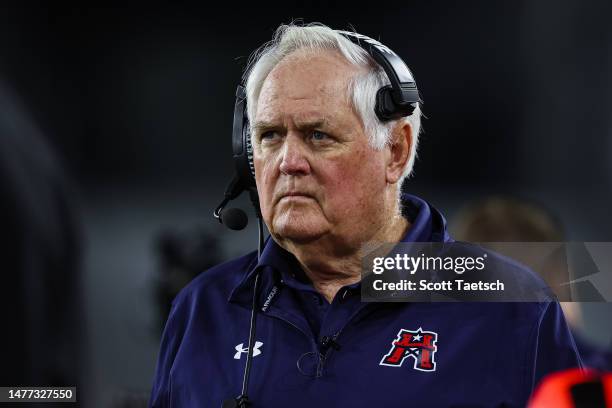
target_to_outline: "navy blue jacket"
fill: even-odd
[[[301,270],[294,257],[269,238],[259,263],[255,252],[210,269],[193,280],[175,299],[163,336],[150,403],[151,407],[220,407],[223,400],[240,394],[247,349],[254,271],[260,267],[262,280],[249,397],[253,407],[409,407],[524,406],[535,385],[546,373],[580,365],[580,359],[559,305],[554,302],[530,303],[360,303],[359,283],[341,289],[330,304],[316,291]],[[405,214],[413,223],[403,242],[450,241],[443,216],[430,205],[415,196],[405,196]],[[324,337],[333,338],[334,342],[322,341]]]

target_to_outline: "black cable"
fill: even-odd
[[[263,222],[261,218],[262,217],[258,217],[258,231],[259,235],[258,240],[258,260],[260,259],[262,251],[263,251],[264,239]]]
[[[238,398],[238,406],[241,407],[248,405],[248,384],[250,376],[250,372],[252,364],[256,329],[257,305],[258,294],[259,290],[260,272],[257,270],[255,277],[252,305],[247,356],[245,369],[243,379],[242,390],[241,394]],[[258,217],[258,261],[261,256],[263,248],[264,240],[263,223],[261,217]]]

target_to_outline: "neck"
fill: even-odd
[[[362,242],[344,247],[342,251],[338,251],[339,246],[337,241],[321,239],[315,242],[304,245],[287,244],[287,248],[297,259],[306,274],[313,283],[314,288],[320,293],[331,303],[337,292],[344,286],[361,281],[362,257],[362,245],[368,242],[399,242],[411,225],[400,213],[397,203],[392,212],[393,216],[387,217],[382,225],[372,233],[365,236]]]

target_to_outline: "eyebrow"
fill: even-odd
[[[296,121],[298,129],[311,129],[319,127],[330,127],[330,123],[327,117],[320,119],[310,121],[308,120],[300,121]],[[252,126],[253,130],[258,131],[268,130],[273,129],[284,128],[284,125],[278,125],[277,123],[263,120],[262,121],[258,121]]]
[[[261,121],[257,121],[252,127],[253,130],[258,131],[270,129],[275,128],[276,126],[273,122]]]

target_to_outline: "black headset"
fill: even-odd
[[[263,226],[256,187],[252,145],[247,110],[246,94],[244,84],[237,86],[234,112],[232,141],[233,157],[236,174],[226,190],[224,199],[214,212],[216,218],[231,229],[240,230],[247,226],[248,219],[244,211],[234,208],[224,209],[227,203],[237,197],[244,191],[248,192],[255,209],[259,226],[259,235],[258,258],[263,248]],[[411,115],[420,101],[419,92],[411,71],[399,56],[380,42],[366,36],[352,32],[335,30],[340,34],[366,51],[374,61],[381,66],[389,79],[390,85],[383,86],[377,91],[375,109],[376,116],[383,122]],[[223,407],[244,407],[249,405],[247,393],[250,370],[253,356],[251,351],[254,343],[257,308],[256,302],[259,283],[259,273],[255,277],[253,304],[249,334],[248,350],[241,396],[223,401]]]

